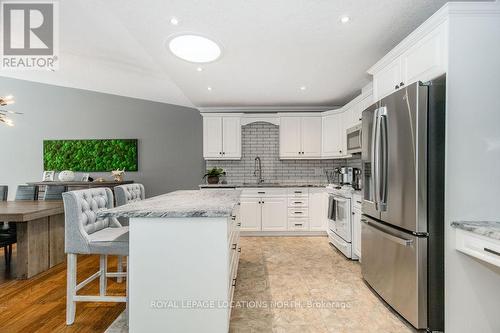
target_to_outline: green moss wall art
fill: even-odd
[[[44,140],[43,145],[43,150],[44,170],[53,170],[57,171],[68,170],[79,172],[107,172],[118,169],[128,171],[138,171],[138,139],[107,139],[105,140],[97,139],[91,140]]]

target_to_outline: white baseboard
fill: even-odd
[[[267,236],[267,237],[272,236],[289,236],[287,237],[294,236],[327,236],[327,232],[325,231],[240,231],[240,236],[244,237]]]

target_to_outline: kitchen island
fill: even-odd
[[[192,191],[178,191],[99,212],[99,216],[130,217],[129,281],[129,332],[228,332],[232,297],[236,283],[236,279],[239,256],[241,249],[239,245],[239,211],[240,191],[227,191],[221,190],[205,191],[196,190]]]

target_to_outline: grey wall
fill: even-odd
[[[196,189],[204,170],[205,163],[202,158],[202,119],[198,110],[179,106],[81,90],[0,77],[0,96],[11,94],[15,96],[16,103],[10,109],[25,113],[14,117],[15,127],[0,126],[0,184],[9,185],[9,198],[13,198],[16,184],[41,180],[43,171],[42,150],[43,139],[134,138],[139,139],[139,171],[126,173],[126,179],[132,179],[145,185],[148,197],[178,189]],[[110,175],[106,174],[95,174],[95,176]]]
[[[242,159],[235,161],[217,161],[215,160],[207,161],[207,169],[215,166],[224,168],[227,173],[227,179],[228,183],[240,184],[246,182],[256,182],[257,178],[253,175],[254,169],[255,157],[260,156],[262,163],[263,177],[266,183],[275,182],[294,184],[300,183],[319,184],[328,183],[324,171],[326,169],[330,170],[336,167],[345,166],[351,166],[360,168],[360,158],[332,160],[279,160],[279,127],[270,123],[262,122],[257,122],[246,125],[242,127]]]
[[[498,171],[500,167],[500,83],[500,43],[496,42],[500,33],[500,20],[498,14],[489,16],[481,13],[475,17],[453,16],[450,22],[449,64],[448,85],[446,175],[445,258],[446,332],[455,333],[468,333],[472,332],[491,333],[500,333],[500,269],[474,258],[470,257],[455,250],[455,231],[449,224],[455,220],[491,220],[500,221],[500,179]]]

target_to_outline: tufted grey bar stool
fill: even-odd
[[[128,184],[116,186],[113,188],[115,194],[116,206],[121,206],[133,202],[140,201],[145,199],[145,189],[143,185],[144,184],[134,183],[132,184]],[[129,226],[129,219],[124,217],[117,218],[122,226]],[[117,266],[118,268],[118,272],[123,272],[123,261],[122,257],[118,257],[118,262]],[[122,282],[121,277],[117,278],[117,282]]]
[[[106,277],[126,277],[126,273],[117,272],[113,273],[107,272],[107,255],[129,256],[129,238],[128,227],[122,227],[115,218],[99,218],[96,214],[99,210],[113,207],[113,194],[109,188],[93,188],[89,189],[67,192],[63,193],[65,217],[65,251],[67,255],[67,297],[66,320],[68,326],[74,322],[76,309],[76,302],[80,301],[95,302],[127,302],[127,296],[106,296],[107,282]],[[100,254],[100,270],[77,285],[77,254]],[[96,278],[100,278],[100,292],[99,296],[77,295],[78,291]]]
[[[143,185],[136,183],[131,184],[127,184],[114,187],[114,190],[116,202],[116,206],[121,206],[133,202],[140,201],[145,199],[145,189]],[[128,225],[128,218],[119,218],[120,223],[123,225]]]

